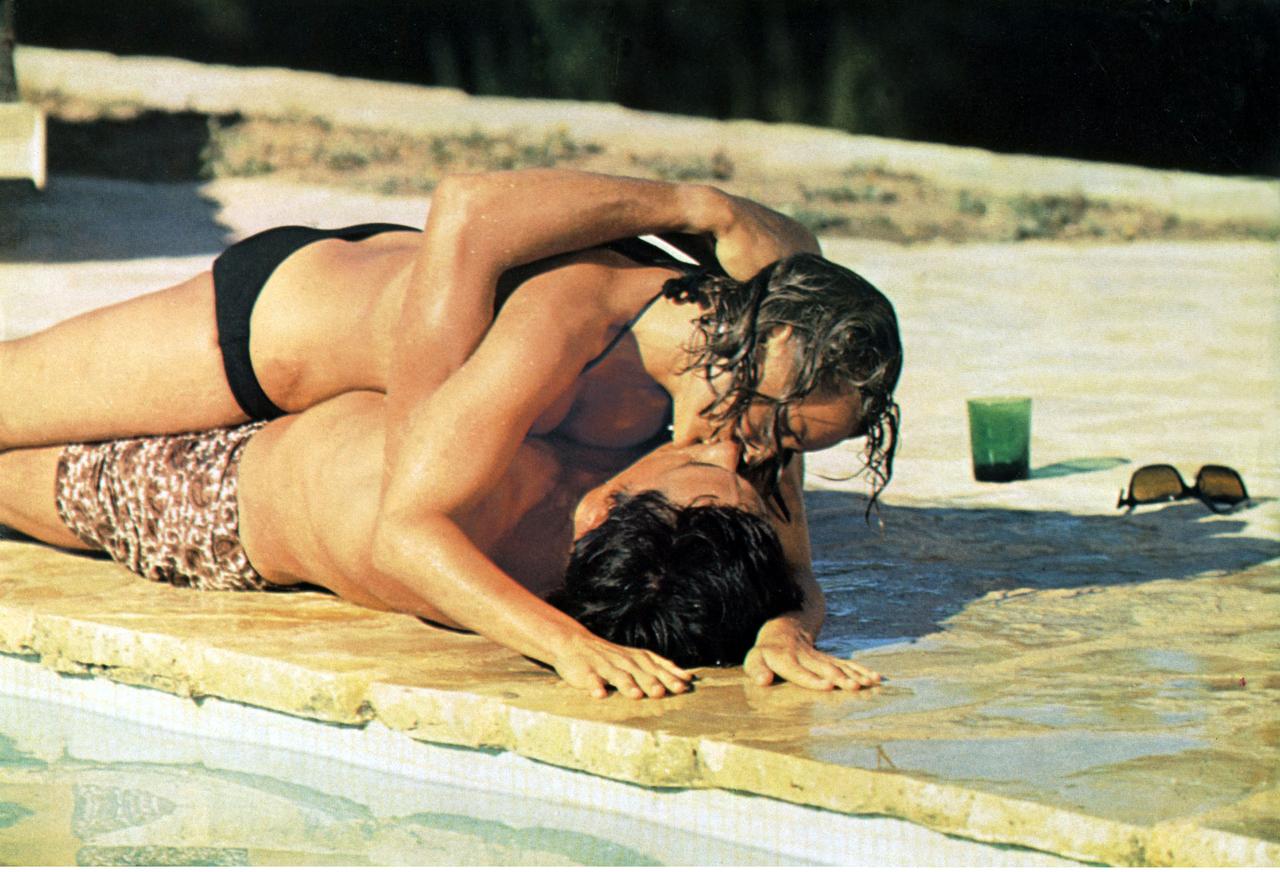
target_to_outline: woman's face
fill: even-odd
[[[741,445],[745,464],[753,466],[774,456],[778,449],[777,435],[781,435],[781,450],[804,452],[825,449],[858,434],[861,429],[857,394],[843,395],[813,395],[790,403],[782,413],[782,434],[775,434],[777,403],[764,399],[754,401],[737,421],[718,422],[701,415],[691,416],[680,440],[682,444],[698,441],[711,442],[732,439]],[[795,354],[789,326],[777,331],[767,344],[758,391],[766,397],[783,397],[794,380]],[[701,409],[714,397],[710,387],[702,382],[706,399],[696,408]]]

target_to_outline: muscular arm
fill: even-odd
[[[532,594],[500,570],[467,534],[464,524],[470,513],[503,477],[527,432],[540,413],[573,382],[582,367],[605,342],[610,326],[582,308],[548,306],[535,294],[512,299],[476,351],[426,402],[405,409],[402,421],[389,420],[389,427],[405,427],[407,449],[385,487],[374,534],[374,566],[431,603],[454,622],[555,668],[565,680],[600,697],[609,683],[631,697],[682,691],[691,675],[651,653],[609,644]],[[571,292],[579,280],[589,287],[602,282],[600,265],[578,265],[564,281]]]
[[[661,669],[616,663],[616,651],[581,650],[600,641],[505,577],[462,533],[456,519],[494,476],[500,476],[537,415],[575,378],[598,336],[587,335],[604,323],[601,306],[582,305],[603,282],[584,286],[585,292],[529,310],[526,330],[540,318],[564,341],[558,349],[526,331],[520,355],[506,329],[491,328],[497,279],[512,266],[640,232],[680,231],[717,234],[719,257],[727,269],[754,269],[795,250],[817,250],[812,236],[793,222],[762,207],[703,186],[685,186],[555,170],[448,178],[436,192],[419,253],[411,270],[388,373],[386,453],[382,501],[375,534],[377,567],[395,577],[428,586],[422,593],[457,622],[555,666],[567,680],[603,693],[602,679],[628,690],[635,679],[668,678]],[[755,265],[735,251],[764,259]],[[448,475],[446,487],[436,477]]]
[[[764,206],[707,185],[672,183],[562,169],[530,169],[510,172],[494,172],[446,177],[433,196],[432,212],[445,211],[455,214],[466,228],[467,247],[476,257],[492,261],[499,271],[553,255],[587,248],[620,238],[651,233],[679,233],[711,236],[717,243],[717,257],[734,278],[745,279],[772,261],[800,251],[821,253],[815,237],[799,223]]]
[[[717,256],[729,274],[745,279],[772,261],[798,251],[819,251],[815,238],[800,224],[760,205],[708,186],[677,184],[559,169],[530,170],[449,176],[435,190],[420,249],[411,270],[400,324],[394,341],[387,388],[392,419],[403,423],[411,408],[425,400],[475,349],[493,320],[495,287],[504,272],[512,267],[624,237],[648,233],[677,232],[714,236]],[[400,465],[403,427],[391,426],[388,437],[388,472],[393,473]]]
[[[879,675],[852,662],[838,659],[817,650],[814,643],[821,629],[826,613],[824,594],[813,573],[809,534],[803,498],[803,455],[796,455],[784,472],[781,490],[791,514],[789,523],[776,525],[790,569],[805,596],[801,609],[772,619],[763,625],[744,663],[746,674],[758,684],[767,685],[777,676],[811,689],[828,690],[835,688],[854,689],[879,683]]]

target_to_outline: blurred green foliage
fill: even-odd
[[[11,102],[17,99],[18,94],[13,61],[15,8],[13,0],[0,0],[0,102]]]
[[[109,0],[8,0],[19,4],[19,37],[37,44],[180,56],[204,61],[281,66],[461,88],[471,93],[613,101],[632,107],[687,114],[805,122],[878,135],[1232,173],[1280,173],[1280,0],[625,0]]]

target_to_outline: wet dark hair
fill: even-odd
[[[677,302],[693,302],[702,306],[689,369],[701,369],[717,396],[701,413],[717,423],[732,424],[736,439],[745,443],[742,427],[743,416],[751,404],[763,401],[774,405],[769,437],[774,442],[775,454],[768,469],[755,475],[771,480],[769,488],[784,517],[789,516],[776,488],[790,454],[782,449],[782,441],[789,433],[787,408],[810,394],[822,397],[856,396],[860,434],[866,438],[863,460],[872,485],[866,516],[890,481],[901,416],[893,395],[901,370],[903,353],[894,307],[883,294],[858,274],[817,255],[802,252],[771,264],[744,283],[710,271],[695,271],[667,281],[662,294]],[[791,326],[795,353],[795,379],[783,397],[766,397],[758,392],[765,345],[772,329]],[[713,378],[729,373],[728,386],[717,391]]]
[[[617,495],[606,519],[575,542],[563,586],[547,600],[596,634],[618,644],[648,649],[687,667],[741,664],[765,621],[801,606],[804,596],[787,567],[780,540],[767,521],[739,508],[713,504],[677,506],[659,491]]]

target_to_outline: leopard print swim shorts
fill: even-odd
[[[248,441],[266,422],[256,422],[237,427],[183,435],[129,439],[67,446],[59,459],[56,483],[56,509],[66,526],[87,544],[101,548],[115,560],[146,579],[204,590],[261,590],[272,586],[252,567],[240,541],[237,490],[239,459]]]

